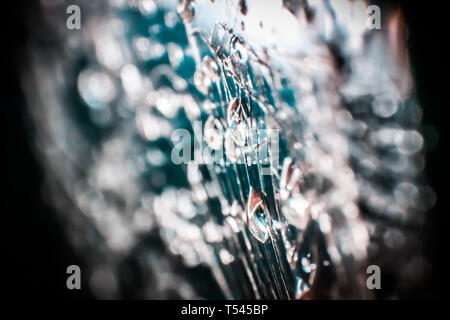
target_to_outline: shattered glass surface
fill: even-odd
[[[366,285],[366,267],[375,263],[400,284],[390,293],[394,299],[427,277],[428,263],[423,255],[422,228],[426,211],[433,206],[435,195],[423,178],[424,158],[420,108],[412,92],[413,87],[403,35],[406,29],[399,9],[383,8],[383,29],[370,31],[366,25],[366,4],[361,1],[265,1],[217,0],[189,1],[118,0],[112,1],[80,1],[84,26],[77,33],[60,27],[65,25],[65,16],[54,14],[69,4],[62,1],[42,1],[46,35],[30,40],[31,71],[22,78],[26,84],[29,110],[36,125],[35,147],[47,172],[46,195],[59,212],[72,242],[88,262],[89,285],[98,298],[153,298],[300,299],[375,298]],[[173,161],[182,152],[191,161]]]

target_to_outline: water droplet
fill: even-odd
[[[155,4],[154,0],[144,0],[139,2],[139,9],[142,14],[148,16],[152,16],[156,13],[158,9],[156,4]]]
[[[301,174],[300,169],[294,166],[292,158],[289,157],[284,160],[280,180],[280,197],[282,201],[286,201],[294,188],[298,186]]]
[[[205,56],[202,61],[202,71],[205,75],[205,76],[209,78],[211,82],[215,82],[219,80],[218,69],[219,71],[218,66],[215,60],[210,56]]]
[[[393,249],[397,249],[401,248],[404,244],[406,240],[404,234],[398,229],[394,228],[390,228],[384,233],[383,238],[385,243],[388,248]]]
[[[177,69],[180,65],[184,58],[184,53],[182,48],[178,45],[174,43],[169,43],[167,46],[168,54],[170,63],[173,69]]]
[[[231,55],[237,59],[237,61],[243,64],[247,62],[248,60],[248,52],[243,39],[239,36],[235,36],[232,40],[232,46]]]
[[[122,47],[123,44],[111,34],[106,32],[101,28],[97,29],[94,34],[95,40],[95,47],[96,55],[100,63],[109,69],[116,71],[123,65],[125,57],[124,56],[124,50]]]
[[[248,153],[252,153],[256,160],[261,163],[267,163],[270,152],[269,148],[270,146],[269,142],[272,136],[270,131],[266,129],[253,128],[253,129],[247,131],[247,137],[249,146],[244,150]]]
[[[373,112],[378,116],[384,118],[386,118],[390,117],[396,113],[398,109],[398,101],[395,100],[390,98],[380,97],[375,99],[372,106]]]
[[[207,120],[205,124],[204,131],[204,139],[208,146],[213,149],[215,150],[219,150],[222,148],[223,142],[223,127],[219,120],[213,116],[210,116]]]
[[[216,109],[217,109],[217,105],[209,100],[204,100],[202,104],[201,105],[203,110],[210,114]]]
[[[243,15],[246,15],[248,11],[248,9],[247,5],[246,0],[240,0],[239,3],[240,10]]]
[[[107,265],[102,265],[94,270],[90,278],[89,283],[90,287],[94,290],[95,294],[102,298],[107,299],[112,299],[114,296],[114,294],[117,290],[118,283],[117,282],[117,276],[112,269]]]
[[[230,211],[230,215],[235,218],[241,215],[240,212],[241,210],[237,201],[235,200],[234,200],[231,206]]]
[[[227,31],[222,24],[218,23],[214,25],[212,33],[211,41],[211,45],[219,51],[219,46],[220,46],[223,39],[228,33]]]
[[[179,22],[179,18],[176,12],[172,11],[167,11],[164,16],[164,21],[165,25],[169,28],[174,28],[177,24]]]
[[[196,87],[199,91],[205,95],[207,95],[211,84],[211,78],[207,77],[203,71],[199,70],[197,70],[194,74],[194,83]]]
[[[173,129],[170,123],[165,118],[159,117],[149,113],[139,113],[136,118],[136,123],[139,133],[144,137],[149,140],[155,140],[161,137],[170,136]]]
[[[234,261],[234,257],[229,251],[225,249],[221,249],[219,252],[219,256],[222,263],[225,265],[229,264]]]
[[[191,185],[195,185],[201,183],[203,178],[203,177],[197,165],[191,164],[190,163],[187,167],[187,177]]]
[[[171,88],[162,88],[154,92],[154,97],[147,96],[147,99],[153,102],[153,103],[158,110],[162,114],[167,118],[172,118],[176,116],[178,111],[181,104],[180,98],[175,93]]]
[[[100,71],[87,70],[82,72],[78,78],[78,89],[84,101],[91,107],[95,109],[100,108],[112,101],[116,95],[116,89],[114,83],[110,77],[106,74]]]
[[[226,221],[228,226],[232,232],[236,233],[240,232],[240,229],[238,223],[235,218],[231,217],[227,217],[225,221]]]
[[[296,286],[295,295],[295,299],[302,299],[310,290],[309,286],[308,285],[302,278],[297,276],[296,279]]]
[[[193,19],[195,15],[195,4],[194,0],[181,0],[179,4],[177,10],[178,8],[178,12],[182,18],[185,22],[191,22]]]
[[[223,235],[221,231],[217,225],[211,221],[210,221],[204,224],[203,227],[203,233],[207,242],[211,243],[218,242],[222,241],[223,237]]]
[[[133,40],[134,47],[136,48],[136,53],[141,60],[146,60],[159,59],[165,54],[166,50],[164,46],[160,42],[150,39],[143,37],[138,37]]]
[[[398,183],[394,190],[394,198],[398,204],[404,207],[408,207],[409,205],[413,205],[415,201],[417,201],[418,196],[419,192],[417,187],[413,184],[409,182],[402,182]]]
[[[310,258],[311,255],[310,254],[301,259],[302,270],[306,273],[308,273],[308,274],[312,272],[316,269],[316,264],[312,263],[309,258]]]
[[[124,88],[127,94],[134,99],[136,99],[142,94],[144,89],[144,85],[143,78],[139,70],[135,65],[131,64],[127,64],[121,69],[120,75],[122,82]]]
[[[400,152],[404,153],[402,154],[410,155],[414,154],[418,152],[422,149],[424,143],[423,138],[420,133],[414,130],[406,130],[408,131],[404,131],[399,142],[399,146]]]
[[[247,215],[247,221],[248,227],[253,236],[259,241],[263,243],[267,241],[269,234],[269,228],[266,216],[265,207],[263,200],[261,196],[258,192],[252,189],[250,191],[246,213]]]
[[[233,76],[234,74],[234,70],[233,65],[230,59],[229,58],[225,58],[224,60],[223,58],[223,64],[224,72],[229,76]]]
[[[238,145],[241,146],[245,146],[247,126],[244,117],[244,112],[242,104],[242,99],[238,98],[233,98],[228,106],[227,117],[227,123],[230,130],[233,138]]]
[[[198,104],[191,95],[184,95],[183,97],[184,109],[188,118],[192,121],[196,120],[200,115],[200,108]]]
[[[295,265],[297,261],[298,256],[296,254],[295,250],[296,248],[294,244],[289,241],[285,241],[286,255],[286,257],[288,261],[292,268],[295,268]]]
[[[225,154],[228,160],[232,162],[233,163],[243,163],[242,153],[241,148],[238,148],[230,132],[230,130],[227,130],[225,134]]]
[[[272,220],[272,228],[274,229],[281,230],[282,228],[282,223],[277,220]]]
[[[282,206],[282,211],[287,220],[293,225],[302,230],[306,228],[310,220],[310,205],[309,201],[304,198],[300,193],[295,193],[297,194],[292,195],[286,200]]]
[[[167,162],[167,158],[166,156],[161,150],[157,149],[148,149],[146,153],[146,158],[149,163],[153,166],[159,167],[164,166]]]

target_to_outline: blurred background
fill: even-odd
[[[90,289],[93,284],[83,277],[82,290],[66,290],[66,267],[74,263],[83,269],[89,270],[89,260],[83,252],[75,249],[67,234],[63,220],[42,190],[45,174],[45,170],[34,149],[32,141],[36,125],[29,116],[21,78],[21,71],[32,67],[27,57],[27,42],[41,32],[44,41],[49,40],[45,37],[47,25],[42,23],[42,5],[37,1],[23,1],[6,2],[2,11],[2,38],[5,55],[2,59],[3,73],[1,120],[1,151],[2,165],[1,184],[3,188],[1,199],[1,211],[6,223],[1,224],[4,228],[1,255],[4,292],[11,297],[89,299],[103,297]],[[427,213],[424,223],[424,253],[430,264],[431,273],[422,283],[403,293],[399,298],[416,299],[440,298],[444,273],[441,261],[446,251],[444,216],[448,211],[446,197],[448,190],[448,163],[446,141],[448,97],[448,52],[445,48],[448,28],[440,15],[445,11],[442,4],[419,4],[406,1],[389,1],[388,5],[402,9],[408,27],[407,42],[417,98],[423,111],[422,120],[426,161],[424,173],[429,185],[435,190],[437,201]],[[383,279],[382,291],[376,295],[382,299],[391,298],[396,282],[388,276]],[[218,287],[197,289],[201,296],[212,298],[224,298]],[[141,298],[134,291],[133,286],[125,281],[120,298]],[[205,277],[202,268],[186,270],[182,268],[178,272],[188,278]],[[164,247],[162,240],[157,237],[145,240],[154,248]],[[165,298],[182,298],[183,295],[167,293]],[[214,281],[210,279],[204,282],[214,287]],[[176,265],[180,262],[175,259],[170,262]]]

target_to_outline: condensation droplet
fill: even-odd
[[[373,112],[378,116],[383,118],[387,118],[390,117],[396,113],[398,109],[398,102],[392,99],[381,97],[375,99],[372,106]]]
[[[296,299],[302,299],[310,290],[309,286],[308,285],[302,278],[297,276],[296,279],[295,300]]]
[[[113,81],[106,73],[99,71],[89,70],[85,70],[79,75],[78,80],[78,89],[84,101],[91,107],[95,109],[100,108],[112,101],[116,95],[116,88]]]
[[[139,1],[139,9],[142,14],[148,16],[153,16],[156,12],[158,10],[157,6],[154,1],[155,0],[141,0],[143,1]]]
[[[262,198],[258,192],[251,188],[250,192],[246,211],[247,217],[247,221],[248,227],[253,236],[260,242],[265,243],[269,236],[269,228],[268,224],[265,210],[265,206]]]
[[[239,146],[245,146],[247,126],[244,117],[244,112],[241,99],[235,98],[228,104],[227,118],[227,122],[229,129],[231,132],[232,136],[235,141]]]
[[[423,146],[423,138],[420,134],[420,133],[414,130],[413,130],[404,131],[399,143],[399,148],[402,153],[409,155],[415,154],[421,150]]]
[[[124,88],[126,92],[130,97],[135,98],[141,94],[144,88],[143,78],[139,70],[135,65],[131,64],[126,64],[122,69],[120,75],[122,82]]]
[[[195,14],[195,2],[192,0],[181,0],[178,6],[178,12],[183,20],[183,21],[187,22],[191,22],[194,18]]]
[[[167,11],[164,16],[164,21],[165,25],[169,28],[174,28],[178,23],[179,22],[179,18],[176,12],[172,11]]]
[[[202,71],[210,80],[210,81],[214,82],[219,80],[218,67],[218,66],[214,59],[210,56],[205,56],[202,61],[202,68],[201,66]]]
[[[312,263],[308,257],[303,257],[301,260],[302,269],[304,272],[309,274],[309,273],[313,272],[316,268],[316,264]]]
[[[224,265],[227,265],[234,261],[234,257],[229,251],[225,249],[221,249],[219,252],[219,256],[221,261]]]
[[[218,119],[213,116],[210,116],[207,120],[205,124],[204,131],[204,139],[208,146],[213,149],[215,150],[219,150],[222,148],[223,142],[223,129],[222,125]]]
[[[174,43],[171,43],[167,45],[168,55],[170,63],[173,69],[177,69],[180,65],[182,61],[184,58],[184,53],[182,48],[178,45]]]
[[[246,47],[242,38],[238,36],[235,36],[232,40],[232,46],[231,55],[235,57],[239,62],[243,64],[247,62],[248,60],[248,52]]]
[[[301,174],[300,170],[296,167],[294,167],[292,158],[289,157],[284,160],[280,180],[280,196],[281,200],[286,201],[294,187],[298,186]]]
[[[234,74],[234,69],[231,60],[229,58],[225,58],[224,60],[223,58],[223,67],[225,74],[227,74],[229,76],[233,76]]]
[[[225,154],[228,160],[233,163],[242,163],[243,160],[242,153],[241,149],[237,147],[235,142],[229,130],[227,130],[225,134]]]
[[[138,57],[142,60],[148,60],[159,59],[165,54],[166,50],[164,46],[160,42],[150,39],[143,37],[138,37],[133,40],[134,47],[136,48],[136,53]]]
[[[282,228],[282,223],[277,220],[272,220],[272,228],[274,229],[281,230]]]
[[[295,193],[294,195],[290,196],[282,207],[282,211],[287,220],[292,224],[298,227],[299,229],[304,230],[308,224],[310,217],[310,203],[299,193]]]
[[[392,249],[396,249],[400,248],[404,245],[405,241],[405,237],[403,233],[398,229],[394,228],[389,228],[384,234],[383,238],[385,243],[388,248]]]

